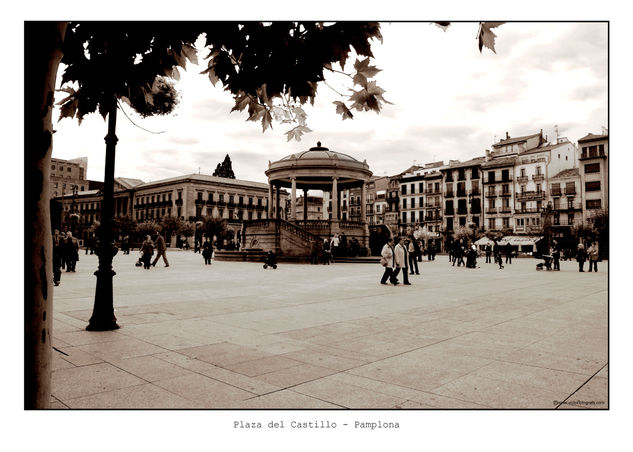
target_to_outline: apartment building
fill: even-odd
[[[608,212],[608,132],[604,129],[601,135],[595,135],[590,133],[578,141],[579,151],[579,169],[580,177],[581,197],[584,201],[582,216],[583,223],[588,224],[592,224],[592,217],[600,212]]]

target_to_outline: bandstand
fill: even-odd
[[[349,240],[355,238],[364,246],[368,246],[369,231],[366,219],[366,185],[372,174],[366,161],[361,162],[346,154],[329,150],[318,142],[317,146],[303,152],[292,154],[274,162],[269,162],[269,169],[265,172],[269,183],[268,218],[246,222],[243,245],[245,249],[273,249],[281,256],[308,256],[322,240],[336,234],[343,234]],[[340,218],[341,191],[358,188],[361,192],[361,204],[360,221],[347,221]],[[308,219],[308,191],[322,191],[324,199],[331,201],[331,208],[323,208],[323,217],[319,219]],[[284,221],[281,214],[285,207],[280,204],[281,190],[290,189],[289,210]],[[298,191],[303,191],[303,215],[300,219],[297,214],[297,199]]]

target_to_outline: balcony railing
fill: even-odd
[[[561,203],[563,204],[553,206],[552,209],[554,211],[562,211],[577,210],[581,210],[581,203],[579,202],[575,202],[573,203]]]
[[[544,175],[542,174],[535,174],[531,176],[534,181],[543,181],[544,179]]]
[[[485,211],[486,214],[497,214],[497,208],[487,208]]]
[[[466,192],[461,190],[458,190],[457,193],[457,197],[466,197]]]
[[[516,194],[517,201],[518,200],[524,201],[531,200],[541,200],[545,198],[545,192],[526,191],[524,192],[520,192]]]
[[[572,195],[576,195],[576,191],[575,188],[571,188],[573,189],[567,189],[566,188],[565,193],[567,196]]]
[[[485,195],[486,198],[493,198],[497,197],[497,195],[495,191],[487,191]]]
[[[508,214],[512,212],[512,211],[511,207],[507,206],[509,207],[500,207],[499,209],[499,213],[504,214]]]
[[[560,189],[558,190],[551,190],[550,192],[552,196],[561,196],[562,194],[561,190]]]
[[[450,198],[454,197],[454,192],[452,191],[449,191],[445,192],[444,196],[448,198]]]
[[[480,191],[477,189],[472,189],[470,194],[473,196],[480,196]]]
[[[517,182],[521,183],[524,182],[528,182],[528,177],[526,176],[518,176],[517,178]]]

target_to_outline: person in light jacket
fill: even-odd
[[[592,272],[592,268],[595,272],[598,272],[597,265],[597,263],[599,259],[599,249],[597,241],[593,241],[591,245],[587,250],[589,259],[589,272]]]
[[[166,267],[170,267],[168,261],[166,257],[166,243],[164,239],[160,233],[157,233],[155,244],[156,250],[157,250],[157,254],[154,260],[151,265],[155,266],[161,256],[162,256]]]
[[[391,280],[392,275],[394,266],[394,259],[393,250],[394,240],[390,237],[387,242],[383,247],[381,251],[381,262],[385,269],[383,275],[381,279],[381,284],[387,284],[387,279]]]

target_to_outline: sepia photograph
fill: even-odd
[[[22,22],[24,61],[24,349],[23,410],[61,418],[74,411],[109,418],[111,413],[162,412],[179,419],[193,412],[232,434],[259,431],[393,435],[416,427],[412,417],[452,413],[526,416],[535,411],[550,421],[574,413],[610,412],[610,228],[609,223],[610,21],[597,13],[595,20],[207,20],[100,19],[66,21],[27,19]]]

